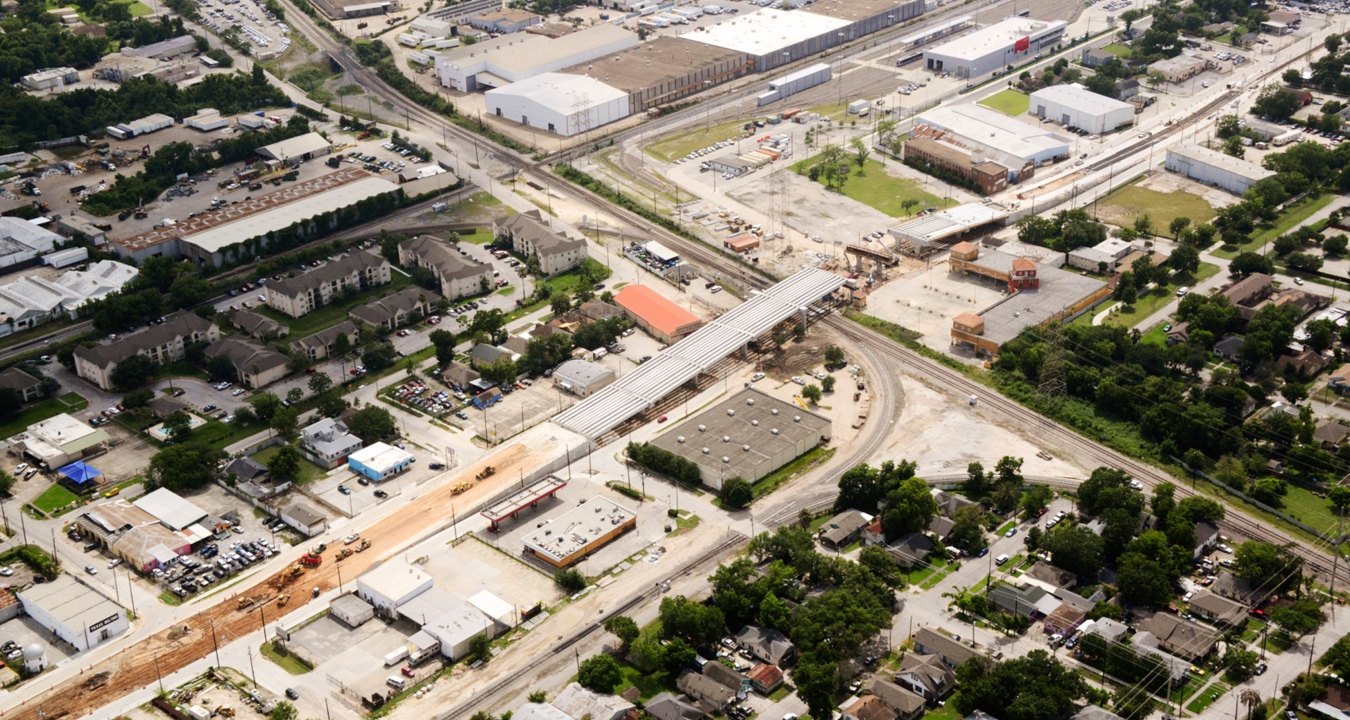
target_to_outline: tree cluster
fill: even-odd
[[[698,485],[702,480],[698,465],[682,457],[649,443],[629,443],[626,449],[628,458],[639,465],[655,473],[666,476],[688,485]]]
[[[1019,240],[1026,243],[1048,247],[1061,252],[1068,252],[1081,247],[1097,245],[1107,238],[1106,226],[1093,220],[1084,209],[1060,210],[1051,217],[1028,215],[1017,223]]]

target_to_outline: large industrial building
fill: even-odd
[[[614,295],[614,302],[644,331],[665,343],[670,343],[692,332],[703,324],[698,317],[644,285],[633,284],[626,286]]]
[[[28,616],[81,653],[128,631],[130,626],[126,610],[69,574],[62,574],[51,582],[36,584],[18,593],[18,599]]]
[[[517,33],[449,50],[436,58],[436,74],[442,85],[458,91],[471,92],[487,87],[504,87],[508,84],[631,48],[639,43],[637,35],[614,25],[605,23],[556,38],[526,33]]]
[[[1191,179],[1220,188],[1239,196],[1255,183],[1276,174],[1251,162],[1192,143],[1174,145],[1167,150],[1165,169],[1182,174]]]
[[[547,72],[488,91],[484,97],[490,114],[557,135],[571,137],[628,117],[631,111],[628,93],[587,76]]]
[[[265,249],[270,235],[302,221],[339,211],[375,197],[401,192],[396,184],[358,168],[348,167],[211,211],[132,237],[111,241],[112,250],[142,263],[147,257],[162,256],[191,259],[202,265],[217,267],[244,259],[250,249],[259,252]]]
[[[0,286],[0,336],[32,328],[59,317],[75,319],[79,310],[87,303],[99,300],[120,290],[139,273],[134,266],[107,260],[100,260],[89,265],[87,270],[70,270],[51,280],[35,275],[22,275],[12,282]]]
[[[627,531],[636,528],[637,518],[633,511],[603,497],[598,496],[549,521],[524,539],[525,552],[554,567],[565,568],[581,561]]]
[[[733,80],[753,71],[752,64],[744,53],[698,42],[686,36],[661,35],[629,49],[569,66],[561,71],[567,74],[587,76],[628,93],[630,113],[638,113],[675,102],[716,85]]]
[[[964,312],[954,317],[951,335],[952,345],[970,348],[979,354],[994,355],[1006,343],[1028,328],[1071,319],[1109,296],[1111,288],[1104,282],[996,250],[983,249],[973,243],[963,242],[951,247],[950,272],[982,277],[1000,286],[1008,295],[980,313]]]
[[[432,577],[398,557],[389,559],[357,578],[357,596],[368,602],[379,612],[390,615],[417,596],[431,588],[434,584]]]
[[[1088,90],[1079,83],[1048,86],[1030,94],[1030,112],[1044,120],[1056,122],[1067,128],[1076,128],[1095,134],[1102,134],[1133,124],[1135,106]]]
[[[65,241],[60,235],[47,229],[38,223],[11,216],[0,216],[0,268],[13,266],[35,260],[40,256],[52,252],[56,244]]]
[[[831,438],[832,425],[829,419],[754,389],[749,388],[685,420],[655,439],[652,444],[697,464],[703,484],[719,491],[725,480],[738,477],[752,483],[762,478]]]
[[[173,492],[162,488],[131,502],[116,498],[89,507],[76,518],[75,523],[84,537],[141,572],[148,572],[176,560],[178,556],[190,553],[194,546],[209,541],[215,524],[204,510]]]
[[[1013,17],[924,51],[924,58],[927,69],[936,72],[949,72],[961,78],[974,79],[995,71],[1004,71],[1061,42],[1067,24],[1061,20],[1042,21],[1023,17]]]
[[[944,146],[955,150],[950,159],[944,159],[922,142],[915,152],[928,153],[921,159],[940,165],[965,163],[970,172],[963,172],[982,189],[996,189],[997,172],[986,163],[995,163],[1005,168],[1007,183],[1016,183],[1030,179],[1038,166],[1070,157],[1071,142],[1048,128],[1013,119],[999,112],[978,105],[971,104],[951,107],[937,107],[916,117],[913,138],[931,141],[933,146]],[[978,177],[983,174],[993,174],[987,184]]]

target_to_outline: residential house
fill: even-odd
[[[914,720],[924,713],[926,703],[924,698],[894,683],[874,677],[866,686],[866,693],[879,698],[888,706],[894,710],[897,720]]]
[[[1072,572],[1065,570],[1045,561],[1038,561],[1025,573],[1030,577],[1047,583],[1057,588],[1071,588],[1077,585],[1076,576]]]
[[[954,520],[944,516],[934,516],[925,530],[929,533],[942,544],[946,544],[955,526]]]
[[[236,459],[229,463],[225,469],[226,476],[233,476],[237,482],[255,482],[266,478],[269,473],[268,469],[252,457],[245,456]]]
[[[735,699],[736,693],[718,682],[702,674],[690,671],[686,671],[677,678],[676,684],[678,689],[685,694],[702,710],[708,714],[719,714]]]
[[[1109,62],[1117,58],[1115,55],[1100,48],[1086,48],[1082,50],[1080,58],[1083,65],[1090,68],[1096,68]]]
[[[398,246],[399,264],[408,269],[420,267],[426,268],[434,274],[440,286],[441,295],[450,300],[488,292],[494,285],[492,267],[467,257],[445,240],[427,235],[422,235],[405,241]]]
[[[1108,643],[1115,643],[1128,636],[1130,628],[1125,624],[1110,618],[1103,617],[1085,622],[1079,626],[1079,635],[1093,634],[1101,637]]]
[[[331,469],[346,463],[347,456],[363,447],[363,441],[349,431],[348,427],[341,421],[333,418],[324,418],[302,429],[299,447],[304,456],[321,467]]]
[[[859,536],[864,545],[885,545],[886,542],[883,528],[879,517],[876,517],[860,531]]]
[[[878,696],[869,694],[858,698],[846,706],[841,706],[842,715],[840,720],[897,720],[897,711]]]
[[[1149,619],[1137,625],[1140,630],[1150,632],[1158,641],[1159,647],[1169,653],[1181,658],[1193,661],[1205,657],[1211,653],[1220,638],[1220,634],[1217,630],[1191,622],[1170,613],[1157,612]]]
[[[704,675],[730,689],[737,692],[748,682],[747,676],[719,661],[715,660],[704,664],[702,671]]]
[[[1309,379],[1321,372],[1327,366],[1328,360],[1319,353],[1309,348],[1306,348],[1296,353],[1282,355],[1277,359],[1276,372],[1283,374],[1290,371],[1302,379]]]
[[[784,681],[784,673],[780,668],[774,665],[765,663],[758,663],[746,674],[754,691],[767,696],[774,692]]]
[[[1194,551],[1193,558],[1197,560],[1212,550],[1219,544],[1220,532],[1219,528],[1211,522],[1201,521],[1195,524],[1196,547]]]
[[[1226,299],[1231,305],[1237,309],[1244,322],[1250,320],[1255,314],[1258,305],[1270,295],[1274,286],[1274,276],[1263,273],[1254,273],[1220,290],[1218,295]]]
[[[908,569],[924,564],[935,546],[927,536],[919,533],[907,533],[886,546],[886,550],[900,567]]]
[[[1060,602],[1039,585],[1016,586],[1007,584],[1000,584],[993,587],[988,594],[988,600],[998,609],[1016,615],[1033,619],[1046,617],[1057,608]]]
[[[336,355],[340,337],[345,337],[348,348],[356,348],[360,341],[360,332],[356,324],[347,319],[331,327],[295,341],[291,345],[293,351],[302,355],[313,361],[319,361]]]
[[[899,670],[894,677],[896,683],[906,687],[912,692],[922,697],[930,703],[935,703],[948,695],[955,687],[955,671],[936,654],[915,653],[907,653],[902,657]]]
[[[654,696],[645,703],[644,708],[645,712],[657,720],[702,720],[707,716],[701,709],[669,692],[663,692]]]
[[[269,341],[289,334],[289,327],[263,315],[244,309],[239,309],[230,314],[229,318],[232,325],[250,336],[263,341]]]
[[[0,372],[0,388],[14,390],[21,398],[23,403],[34,402],[42,397],[42,381],[29,373],[17,367],[12,367]]]
[[[1097,705],[1086,705],[1071,717],[1071,720],[1124,720],[1123,718]]]
[[[871,516],[867,515],[856,510],[846,510],[827,521],[818,531],[819,539],[822,545],[837,551],[847,546],[859,538],[862,531],[872,520]]]
[[[949,517],[955,516],[956,511],[964,507],[978,505],[978,503],[963,496],[948,492],[940,489],[934,488],[931,493],[938,506],[938,510],[939,514]]]
[[[1116,98],[1128,102],[1131,98],[1138,96],[1140,92],[1140,84],[1138,80],[1134,78],[1124,78],[1117,81],[1115,85]]]
[[[479,369],[503,359],[515,360],[518,356],[505,348],[480,342],[475,345],[470,352],[470,363],[472,367]]]
[[[1230,362],[1235,362],[1240,359],[1242,351],[1245,346],[1245,340],[1242,336],[1236,335],[1228,335],[1214,344],[1213,351],[1214,355],[1223,360]]]
[[[1191,664],[1190,660],[1179,657],[1168,652],[1162,647],[1158,639],[1153,633],[1146,630],[1141,630],[1128,638],[1129,645],[1136,651],[1149,654],[1161,661],[1166,667],[1170,676],[1174,682],[1181,682],[1186,678]]]
[[[134,355],[142,355],[163,366],[184,359],[187,347],[196,343],[210,343],[219,339],[220,331],[217,325],[191,312],[181,312],[173,315],[164,322],[93,347],[78,347],[73,352],[76,374],[105,390],[113,390],[112,373],[118,364]]]
[[[1220,571],[1213,584],[1209,586],[1209,591],[1249,607],[1256,605],[1262,598],[1261,588],[1253,586],[1250,582],[1227,571]]]
[[[1061,601],[1060,605],[1045,617],[1043,624],[1044,631],[1048,634],[1058,633],[1069,636],[1079,627],[1086,618],[1086,613],[1069,603]]]
[[[1313,436],[1314,440],[1327,450],[1334,450],[1343,443],[1350,432],[1350,427],[1337,420],[1329,420],[1319,425],[1315,430]],[[3,374],[0,374],[0,385],[3,381]]]
[[[1345,394],[1350,393],[1350,363],[1347,363],[1328,375],[1327,380],[1328,388],[1340,394]]]
[[[956,640],[954,636],[944,631],[940,632],[931,628],[923,627],[912,636],[915,652],[922,654],[935,655],[947,666],[954,669],[977,654],[974,649]]]
[[[573,681],[549,703],[576,720],[587,718],[591,720],[619,720],[635,709],[633,705],[619,696],[597,693],[587,689]]]
[[[795,648],[787,636],[777,630],[750,625],[745,625],[736,636],[737,644],[757,660],[780,667],[794,656]]]
[[[457,391],[466,392],[475,389],[470,386],[481,377],[477,371],[470,367],[458,362],[451,362],[442,373],[442,379],[448,386]]]
[[[151,411],[156,418],[162,421],[166,419],[171,415],[177,412],[192,412],[195,410],[185,402],[175,397],[168,395],[157,395],[149,400],[146,407]]]
[[[209,361],[221,357],[226,358],[234,369],[239,382],[251,388],[260,388],[284,377],[289,373],[290,357],[268,347],[237,337],[222,338],[206,347],[205,354]]]
[[[331,302],[334,298],[346,293],[353,293],[389,283],[392,277],[390,263],[377,253],[362,250],[351,252],[334,260],[324,261],[318,266],[297,275],[270,282],[265,287],[265,300],[268,306],[291,317],[300,317]]]
[[[551,276],[579,266],[586,257],[586,240],[572,239],[554,231],[539,210],[532,210],[493,224],[495,237],[509,240],[514,251],[523,256],[537,260],[540,276]]]
[[[1202,589],[1195,592],[1187,607],[1195,616],[1225,628],[1238,627],[1245,624],[1247,617],[1247,608],[1242,604],[1216,594],[1206,589]]]
[[[405,287],[397,292],[352,309],[348,316],[375,329],[381,328],[391,331],[408,323],[427,316],[441,298],[437,293],[418,287]]]

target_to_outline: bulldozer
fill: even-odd
[[[277,599],[277,608],[285,607],[288,602],[289,602],[290,596],[289,594],[281,594]]]
[[[496,471],[494,466],[488,465],[483,468],[475,477],[476,480],[480,480],[488,478],[494,475]]]
[[[472,488],[472,483],[466,481],[462,481],[452,486],[452,495],[458,495],[463,493]]]

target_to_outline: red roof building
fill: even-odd
[[[703,323],[698,317],[646,286],[640,285],[627,285],[614,295],[614,302],[644,331],[668,344],[672,343],[699,328]]]

